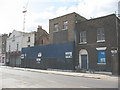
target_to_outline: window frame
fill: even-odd
[[[17,43],[17,52],[19,49],[19,43]]]
[[[87,32],[85,31],[81,31],[80,33],[80,37],[79,40],[80,38],[79,43],[82,44],[86,44],[87,42]],[[84,40],[85,40],[85,41],[84,42]]]
[[[15,41],[15,35],[13,35],[12,40],[13,41]]]
[[[30,36],[29,38],[28,36],[28,41],[26,42],[30,42],[31,40]]]
[[[67,21],[63,21],[63,30],[67,30],[68,28],[68,21],[66,20]]]
[[[98,28],[97,31],[97,42],[105,42],[105,33],[104,28]]]
[[[54,25],[54,31],[52,32],[58,32],[59,30],[59,24],[57,23],[55,24]]]

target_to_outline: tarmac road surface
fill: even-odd
[[[118,88],[118,80],[114,79],[110,80],[112,79],[98,79],[90,78],[80,77],[76,77],[70,76],[60,75],[45,73],[35,72],[18,70],[7,68],[0,68],[0,87],[3,88]]]

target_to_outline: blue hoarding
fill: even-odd
[[[51,44],[47,45],[39,46],[34,47],[22,48],[22,52],[21,59],[22,59],[21,63],[21,67],[35,68],[48,69],[46,68],[60,69],[69,70],[74,69],[74,61],[73,61],[75,57],[74,50],[74,42],[67,42],[67,43]]]
[[[70,52],[70,56],[71,54],[72,55],[71,53],[73,53],[74,48],[73,50],[74,44],[73,42],[69,42],[69,43],[56,44],[42,45],[44,46],[33,47],[23,48],[22,50],[22,54],[26,54],[27,58],[32,59],[36,58],[40,56],[42,58],[66,58],[67,54],[65,53]],[[69,57],[72,58],[70,57],[74,58],[72,56]]]

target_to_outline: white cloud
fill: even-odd
[[[93,17],[97,17],[105,15],[115,13],[113,12],[117,11],[117,4],[118,0],[103,0],[105,1],[97,0],[84,0],[84,2],[79,2],[78,7],[78,11],[79,9],[78,13],[86,17],[87,18]]]
[[[51,7],[47,8],[47,10],[51,11],[54,10],[55,7],[53,6],[49,6]]]
[[[28,5],[28,11],[26,15],[26,31],[36,30],[36,29],[38,25],[42,25],[42,26],[45,30],[49,31],[49,19],[50,19],[67,14],[67,13],[76,12],[83,16],[87,18],[94,17],[94,18],[97,17],[103,16],[105,15],[115,13],[113,12],[117,11],[117,6],[118,0],[103,0],[105,1],[97,0],[48,0],[30,0],[30,5]],[[27,2],[29,0],[1,0],[0,3],[0,12],[1,10],[0,19],[0,25],[1,23],[0,29],[0,33],[7,33],[12,32],[13,29],[18,29],[16,30],[22,31],[23,27],[23,15],[22,10],[23,12],[23,7]],[[50,6],[50,5],[47,7],[41,7],[41,5],[37,8],[43,8],[43,11],[39,12],[34,12],[33,6],[34,7],[33,3],[39,3],[41,2],[59,2],[57,3],[62,2],[67,4],[68,6],[65,6],[61,5],[61,7],[53,6],[54,5]],[[72,4],[68,5],[69,3],[69,2],[74,2],[77,3],[78,1],[78,4],[76,5],[73,3],[73,6]]]

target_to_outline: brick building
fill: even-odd
[[[50,44],[56,43],[60,43],[71,42],[75,41],[75,33],[74,32],[75,28],[75,24],[78,22],[87,20],[85,18],[74,12],[73,13],[67,14],[56,18],[52,19],[49,20],[49,34],[50,32],[49,38],[50,36],[49,40]]]
[[[37,31],[35,34],[35,46],[45,45],[49,44],[49,35],[43,28],[42,30],[42,26],[38,26]]]
[[[115,75],[118,71],[118,52],[119,54],[118,48],[120,48],[120,20],[115,16],[117,15],[112,14],[107,16],[92,19],[78,23],[76,25],[77,34],[76,51],[76,65],[82,69],[89,70],[106,71],[110,71],[114,73]]]

